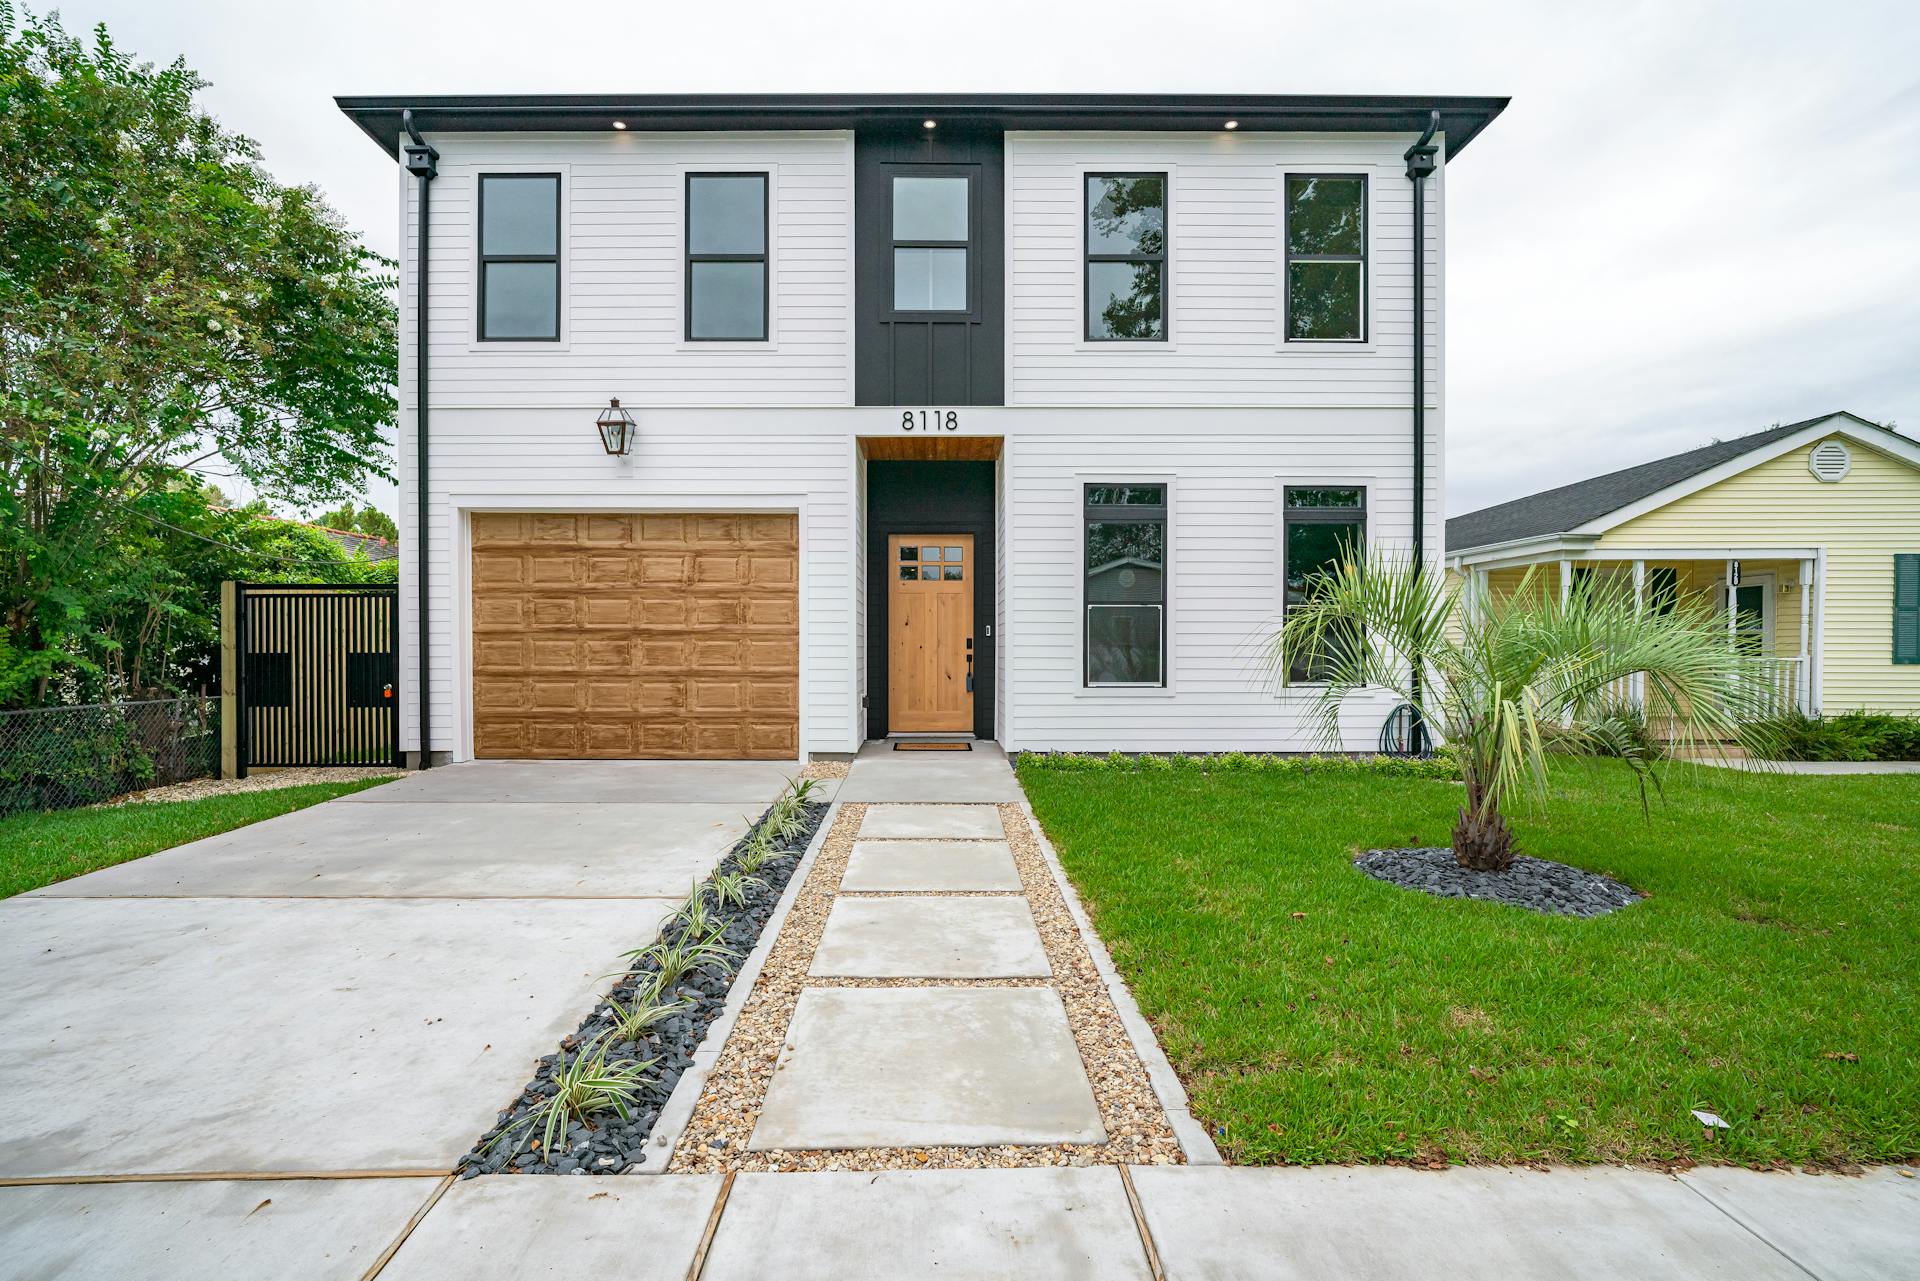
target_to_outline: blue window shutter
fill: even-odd
[[[1920,664],[1920,553],[1898,553],[1894,557],[1893,660],[1895,664]]]

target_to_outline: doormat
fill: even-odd
[[[893,743],[893,751],[972,751],[972,743],[964,741],[937,741],[901,740]]]

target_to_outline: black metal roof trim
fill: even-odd
[[[1889,430],[1846,411],[1839,411],[1709,445],[1520,498],[1449,519],[1446,525],[1447,552],[1455,554],[1519,540],[1564,533],[1809,427],[1839,417],[1882,431]]]
[[[400,113],[409,107],[423,132],[610,131],[619,119],[632,131],[847,129],[892,126],[915,129],[928,117],[947,127],[972,124],[1010,130],[1078,130],[1179,131],[1214,130],[1232,118],[1241,132],[1421,132],[1433,110],[1439,110],[1451,159],[1507,106],[1508,97],[1421,97],[1402,95],[843,94],[637,95],[569,95],[341,96],[335,102],[383,151],[393,155],[401,130]]]

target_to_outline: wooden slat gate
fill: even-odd
[[[397,587],[237,583],[235,651],[238,659],[238,774],[244,778],[249,767],[399,765]]]

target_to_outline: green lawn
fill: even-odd
[[[192,801],[141,803],[109,808],[89,808],[43,813],[20,814],[0,819],[0,899],[23,892],[375,786],[388,780],[366,779],[348,782],[315,784],[205,798]]]
[[[1445,843],[1460,787],[1445,781],[1323,774],[1051,771],[1026,762],[1020,778],[1105,940],[1228,1159],[1249,1163],[1367,1162],[1379,1160],[1857,1162],[1920,1157],[1920,777],[1785,778],[1699,768],[1675,770],[1648,820],[1617,762],[1557,764],[1550,808],[1515,823],[1524,851],[1613,875],[1652,897],[1619,913],[1591,921],[1544,917],[1498,904],[1438,899],[1368,879],[1349,862],[1364,847]],[[1716,1111],[1734,1127],[1710,1144],[1688,1110]]]

